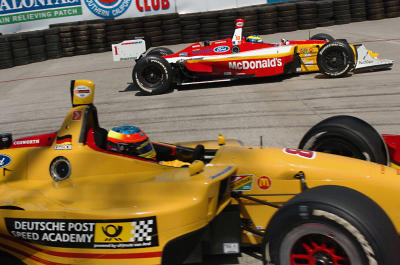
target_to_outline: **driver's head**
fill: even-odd
[[[246,42],[255,43],[263,43],[263,41],[261,37],[257,35],[251,35],[246,38]]]
[[[121,126],[112,128],[108,133],[107,140],[107,149],[129,155],[137,156],[150,159],[155,159],[156,153],[152,144],[149,140],[147,136],[140,128],[133,126]]]

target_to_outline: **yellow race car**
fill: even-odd
[[[242,246],[262,246],[264,264],[287,265],[311,264],[324,265],[394,265],[399,263],[400,212],[398,208],[400,201],[396,196],[400,191],[399,171],[383,165],[335,155],[289,148],[268,148],[260,146],[247,146],[237,140],[227,140],[222,136],[213,141],[168,144],[151,142],[156,155],[148,157],[132,155],[108,147],[108,132],[99,126],[96,109],[93,103],[95,87],[93,81],[77,80],[71,83],[72,108],[57,132],[12,140],[12,134],[1,134],[0,141],[0,249],[3,258],[1,264],[47,264],[54,265],[77,264],[97,264],[174,265],[201,261],[202,256],[208,254],[239,254]]]

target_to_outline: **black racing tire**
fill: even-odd
[[[133,69],[132,75],[133,81],[136,87],[140,89],[144,93],[150,95],[154,95],[159,94],[166,93],[170,91],[172,83],[172,66],[162,57],[155,55],[149,55],[143,57],[137,61]]]
[[[146,56],[155,55],[160,56],[164,56],[169,55],[174,53],[173,51],[168,48],[164,47],[156,47],[156,48],[149,50],[146,54]]]
[[[299,145],[299,149],[303,149],[340,155],[378,163],[385,165],[389,165],[390,161],[386,145],[380,134],[368,123],[356,117],[343,115],[339,115],[328,118],[313,126],[303,137]]]
[[[335,38],[328,34],[324,33],[319,33],[317,34],[316,34],[312,36],[311,36],[310,40],[324,40],[330,42],[330,41],[334,41],[335,39]]]
[[[355,190],[340,186],[320,186],[315,188],[309,189],[296,196],[278,210],[269,223],[264,243],[264,264],[286,265],[293,264],[323,264],[370,265],[375,264],[384,265],[399,264],[399,256],[398,252],[399,240],[396,230],[390,219],[380,206],[368,197]]]
[[[335,40],[329,42],[325,44],[319,49],[317,57],[317,62],[320,72],[329,77],[341,77],[346,76],[349,72],[353,70],[355,66],[355,55],[351,47],[346,41],[342,40]]]

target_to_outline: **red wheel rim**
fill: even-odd
[[[349,259],[345,251],[334,239],[334,237],[330,237],[325,235],[317,234],[310,234],[302,237],[297,240],[292,249],[290,253],[290,264],[293,265],[350,265]]]

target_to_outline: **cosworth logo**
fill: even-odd
[[[273,58],[271,59],[258,60],[248,61],[235,61],[229,62],[229,69],[239,70],[256,69],[271,68],[278,67],[282,66],[282,59],[280,58]]]
[[[85,0],[86,5],[92,13],[100,17],[105,18],[112,18],[117,17],[123,14],[128,9],[131,4],[132,0]]]

